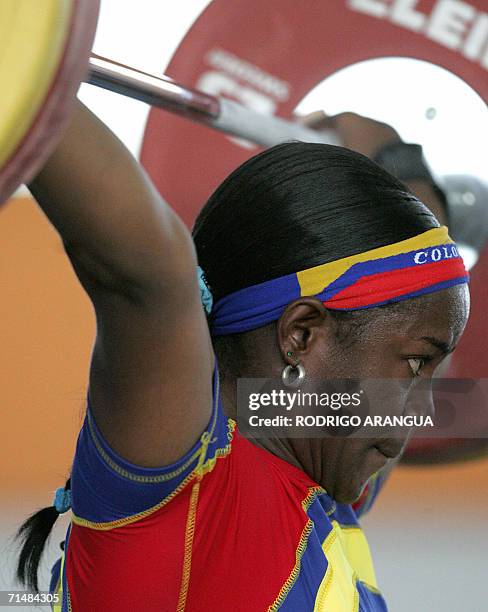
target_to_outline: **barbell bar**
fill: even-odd
[[[230,135],[245,139],[263,147],[269,147],[290,140],[340,145],[340,140],[332,130],[318,132],[273,115],[265,115],[251,110],[227,98],[213,96],[178,83],[166,76],[156,76],[130,67],[100,56],[92,55],[89,61],[89,71],[85,82],[109,90],[166,110]]]

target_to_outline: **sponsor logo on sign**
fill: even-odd
[[[420,10],[421,0],[347,0],[348,5],[352,10],[390,21],[394,24],[414,32],[424,34],[427,38],[448,48],[459,52],[468,59],[478,63],[488,70],[488,14],[480,11],[469,3],[461,0],[437,0],[429,14]]]
[[[288,100],[290,93],[290,84],[264,71],[260,68],[244,60],[229,52],[222,49],[212,49],[206,56],[207,63],[214,68],[234,77],[240,81],[248,83],[265,94],[281,102]]]
[[[202,74],[197,82],[196,87],[207,93],[232,99],[246,107],[261,114],[273,115],[276,111],[278,103],[288,100],[290,93],[290,87],[288,83],[227,51],[217,48],[209,51],[205,57],[205,61],[212,68]],[[228,137],[232,141],[246,149],[256,149],[256,145],[244,139]]]

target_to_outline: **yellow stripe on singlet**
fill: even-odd
[[[345,554],[340,535],[340,528],[334,520],[333,528],[322,545],[323,550],[328,562],[326,573],[319,588],[315,601],[314,612],[358,612],[359,606],[359,593],[356,587],[357,578]]]
[[[58,603],[54,603],[52,606],[52,612],[62,612],[63,588],[63,576],[65,557],[65,552],[63,552],[61,559],[59,579],[54,593],[58,598]]]
[[[377,582],[372,559],[368,543],[363,531],[360,527],[346,526],[341,526],[333,520],[333,522],[339,529],[338,536],[347,559],[360,581],[364,583],[373,590],[377,590]]]
[[[376,577],[368,543],[361,528],[354,526],[342,526],[335,519],[332,523],[333,528],[322,546],[323,550],[328,562],[326,573],[319,588],[315,603],[314,612],[357,612],[359,605],[359,594],[356,584],[358,579],[372,592],[378,593]]]

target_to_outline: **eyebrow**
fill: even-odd
[[[452,353],[455,347],[437,338],[433,337],[426,336],[421,338],[421,340],[428,342],[444,354]]]

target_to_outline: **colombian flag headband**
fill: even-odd
[[[242,289],[224,297],[213,306],[211,318],[211,332],[214,336],[238,333],[253,330],[277,320],[290,302],[301,297],[312,296],[322,301],[327,308],[346,311],[364,309],[399,301],[445,289],[455,285],[468,282],[469,276],[455,244],[449,236],[446,227],[439,227],[403,241],[361,253]]]

